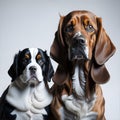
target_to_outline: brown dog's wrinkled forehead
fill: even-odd
[[[67,14],[64,18],[64,22],[68,22],[71,18],[77,17],[78,18],[85,17],[92,20],[94,22],[96,22],[96,18],[97,16],[93,13],[89,11],[81,10],[77,11],[73,11]]]
[[[89,11],[83,10],[75,10],[77,11],[73,11],[67,14],[66,16],[70,16],[79,15],[77,16],[86,15],[90,15],[94,17],[95,16],[97,16],[95,14]]]

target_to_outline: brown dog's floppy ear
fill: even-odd
[[[60,19],[58,29],[55,34],[55,37],[50,49],[50,54],[51,56],[57,63],[62,64],[64,60],[65,53],[65,49],[64,46],[65,48],[62,34],[62,26],[64,17],[60,16]]]
[[[105,83],[109,80],[110,76],[104,64],[105,64],[105,63],[115,52],[115,47],[111,41],[109,37],[106,33],[103,27],[102,26],[102,22],[101,18],[97,18],[98,26],[98,34],[96,40],[96,44],[94,53],[95,61],[92,65],[91,70],[91,76],[94,81],[99,84],[101,84]]]
[[[110,77],[109,73],[106,68],[105,65],[97,66],[99,65],[93,64],[91,70],[91,76],[94,82],[98,84],[102,84],[107,82],[108,81]]]
[[[60,16],[60,18],[58,30],[58,35],[59,39],[61,42],[64,47],[64,42],[62,34],[62,28],[64,17],[65,16]]]
[[[68,74],[64,67],[62,65],[58,65],[56,72],[53,77],[54,78],[52,78],[54,82],[58,85],[60,85],[64,83],[68,78]]]
[[[57,84],[59,85],[63,84],[63,82],[67,79],[68,73],[67,75],[67,70],[65,70],[66,66],[67,58],[67,50],[66,50],[63,38],[62,32],[62,28],[63,24],[64,16],[60,16],[60,19],[58,29],[55,34],[55,36],[54,40],[50,49],[50,54],[53,59],[58,63],[58,66],[56,71],[53,77],[53,81]]]
[[[104,64],[114,53],[115,51],[115,47],[109,37],[106,33],[103,27],[102,26],[102,19],[101,18],[97,18],[98,27],[98,31],[96,43],[95,52],[95,59],[97,64],[100,65]]]

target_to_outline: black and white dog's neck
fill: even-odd
[[[22,51],[19,51],[19,53],[15,55],[14,61],[9,70],[8,73],[10,75],[12,79],[12,83],[9,85],[7,94],[6,95],[5,99],[10,105],[14,107],[14,110],[9,114],[14,115],[16,115],[16,120],[28,120],[33,119],[31,120],[37,119],[44,120],[44,117],[42,116],[47,116],[48,114],[48,110],[47,112],[46,107],[50,105],[51,102],[53,97],[52,94],[50,94],[48,86],[49,88],[52,84],[51,77],[52,77],[54,72],[53,69],[50,59],[47,54],[46,51],[36,48],[27,48]]]

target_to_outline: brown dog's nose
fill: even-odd
[[[76,44],[85,45],[85,39],[81,36],[77,36],[75,37],[74,38],[74,43]]]
[[[36,66],[32,66],[28,69],[33,73],[35,73],[37,69]]]
[[[73,36],[74,44],[75,44],[85,45],[85,41],[86,43],[84,36],[80,33],[82,32],[78,32]]]

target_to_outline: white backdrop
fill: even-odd
[[[49,55],[50,45],[51,45],[54,38],[54,34],[57,29],[59,20],[59,14],[64,15],[73,10],[87,10],[91,11],[97,15],[98,16],[102,17],[103,21],[103,24],[106,31],[115,45],[117,49],[116,53],[106,64],[111,76],[110,80],[107,84],[103,85],[102,85],[105,98],[106,102],[106,116],[107,120],[120,120],[120,88],[119,86],[120,82],[119,78],[120,70],[119,72],[120,62],[120,26],[120,9],[119,4],[120,6],[120,1],[118,0],[62,0],[9,0],[0,0],[0,96],[12,79],[8,76],[7,72],[13,61],[14,54],[18,52],[18,51],[27,47],[38,47],[44,49],[42,50],[47,50],[47,51]],[[55,68],[56,64],[53,60],[52,62]]]

